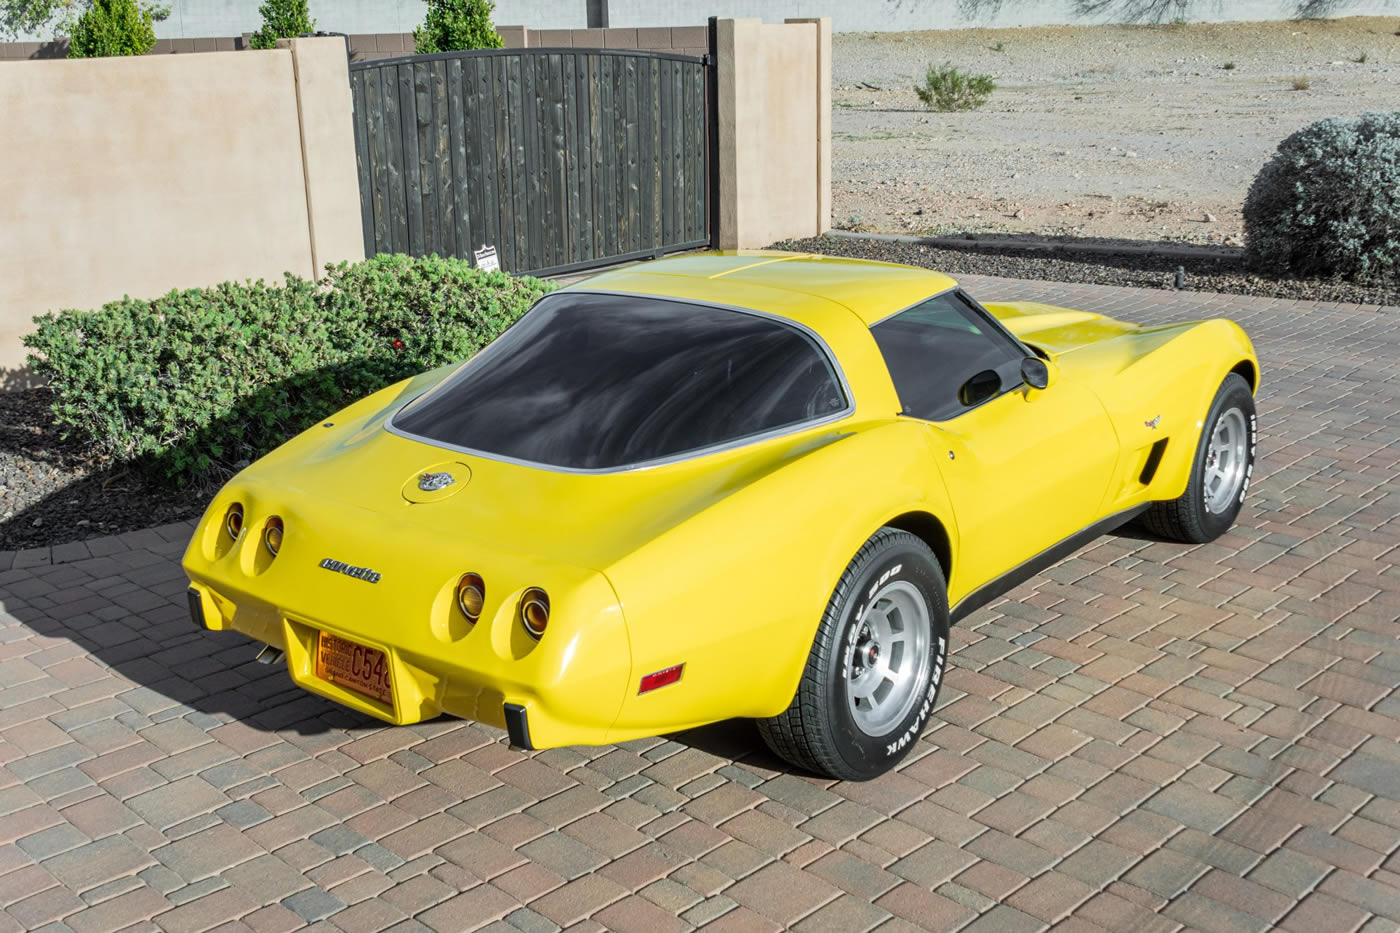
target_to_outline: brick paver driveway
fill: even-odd
[[[1032,930],[1054,922],[1065,930],[1264,929],[1274,924],[1300,932],[1400,929],[1400,645],[1395,637],[1400,595],[1400,314],[1229,297],[985,280],[969,282],[983,296],[1045,299],[1148,321],[1228,313],[1253,333],[1262,355],[1261,469],[1238,529],[1212,545],[1192,548],[1126,535],[1104,539],[960,626],[940,716],[901,771],[867,784],[835,784],[785,772],[743,722],[617,747],[517,753],[498,731],[454,720],[386,729],[294,689],[283,671],[255,665],[247,641],[190,628],[177,559],[189,530],[184,525],[0,559],[0,929],[115,930],[131,924],[175,930],[395,929],[457,931],[502,920],[498,928],[664,930],[711,923],[717,928]]]

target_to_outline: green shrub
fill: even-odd
[[[331,267],[320,284],[289,275],[284,287],[249,281],[173,292],[153,300],[121,299],[94,311],[69,310],[36,317],[38,329],[23,339],[31,350],[30,363],[55,391],[54,415],[71,433],[90,438],[94,454],[137,465],[177,484],[217,485],[243,465],[358,398],[401,379],[472,355],[502,332],[553,285],[537,279],[482,272],[464,260],[384,255],[355,264]]]
[[[1286,138],[1252,184],[1243,207],[1248,254],[1253,266],[1273,273],[1366,280],[1394,280],[1400,277],[1400,112],[1364,114],[1357,118],[1331,118],[1312,124]]]
[[[168,15],[169,9],[134,0],[95,0],[78,18],[74,24],[67,56],[73,58],[145,55],[155,44],[154,22]]]
[[[989,75],[973,75],[965,73],[950,63],[939,66],[929,65],[923,86],[915,86],[914,90],[925,107],[943,112],[973,110],[982,107],[996,88],[994,80]]]
[[[496,5],[490,0],[428,0],[426,18],[423,25],[414,30],[416,53],[421,54],[459,50],[501,48],[503,44],[490,19]]]
[[[262,26],[250,36],[250,45],[255,49],[273,49],[279,38],[291,38],[315,31],[315,22],[310,16],[308,0],[267,0],[258,9],[262,19]]]

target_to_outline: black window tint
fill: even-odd
[[[451,381],[407,407],[392,422],[401,430],[437,442],[516,459],[574,469],[609,469],[678,455],[834,414],[846,408],[846,398],[827,356],[810,337],[796,327],[755,314],[646,297],[564,293],[546,298]]]
[[[988,323],[957,293],[944,293],[876,324],[872,330],[906,414],[929,420],[945,420],[962,412],[966,407],[959,400],[959,389],[973,376],[991,369],[1000,376],[1003,391],[1019,383],[1019,365],[1024,353],[1015,342]]]

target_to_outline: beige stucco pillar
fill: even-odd
[[[316,275],[322,275],[327,264],[365,259],[346,44],[340,37],[280,39],[277,47],[291,49],[294,80],[301,132],[301,143],[311,255]]]
[[[759,19],[719,19],[716,23],[716,45],[719,185],[718,244],[726,249],[763,247],[779,239],[814,236],[830,227],[830,20],[825,18],[765,26]]]

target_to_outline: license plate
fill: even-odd
[[[319,632],[316,661],[316,673],[318,677],[389,705],[393,705],[388,660],[384,652],[326,632]]]

